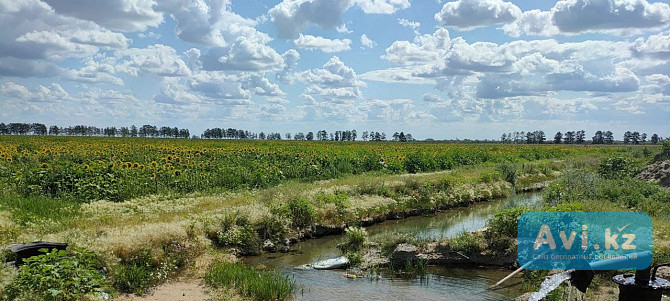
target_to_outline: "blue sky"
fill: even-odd
[[[197,134],[210,127],[233,127],[259,131],[288,132],[347,129],[410,132],[417,138],[498,138],[504,132],[541,129],[552,136],[556,131],[581,130],[613,130],[618,138],[627,130],[670,136],[670,8],[668,1],[620,0],[505,1],[499,0],[420,1],[406,0],[287,0],[281,1],[235,0],[0,0],[0,122],[39,122],[51,125],[72,125],[121,126],[149,124],[185,127]]]

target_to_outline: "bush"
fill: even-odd
[[[255,225],[256,231],[258,235],[261,240],[271,240],[274,244],[278,243],[283,244],[285,239],[288,237],[289,231],[287,224],[287,221],[275,215],[270,214],[263,217]]]
[[[516,186],[516,182],[518,177],[518,171],[517,166],[511,163],[504,162],[500,164],[499,163],[498,168],[497,168],[503,179],[509,183],[514,187]]]
[[[485,247],[484,238],[478,233],[463,232],[455,237],[449,239],[447,243],[451,251],[461,252],[467,254],[473,254],[481,252]]]
[[[506,209],[498,212],[492,218],[487,221],[488,227],[486,233],[487,239],[494,236],[498,236],[515,237],[517,234],[517,224],[519,217],[525,213],[530,211],[530,209],[526,207],[520,206]]]
[[[259,301],[276,300],[286,300],[291,299],[297,288],[295,280],[289,278],[276,271],[268,271],[258,270],[240,263],[217,262],[210,265],[204,277],[205,282],[209,285],[217,288],[220,287],[233,288],[243,295]]]
[[[315,223],[316,217],[316,213],[313,205],[308,199],[300,197],[292,199],[288,202],[288,209],[289,215],[291,219],[293,227],[302,228],[310,226]]]
[[[254,255],[259,253],[261,245],[261,242],[258,234],[250,222],[248,216],[237,214],[227,214],[221,219],[220,228],[215,230],[216,231],[209,230],[207,234],[210,239],[218,246],[223,247],[233,247],[238,249],[241,255]]]
[[[607,179],[620,179],[633,176],[635,172],[635,169],[631,161],[625,158],[621,157],[611,157],[602,161],[598,169],[598,173],[603,177]]]
[[[44,254],[25,259],[24,264],[19,267],[18,274],[5,289],[5,295],[11,300],[79,300],[92,297],[96,293],[103,293],[106,287],[103,274],[98,270],[103,266],[90,251],[82,250],[51,250],[43,249]]]
[[[345,231],[346,231],[347,242],[339,245],[338,246],[343,253],[360,251],[367,241],[368,232],[364,228],[360,227],[347,227]]]

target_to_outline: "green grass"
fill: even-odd
[[[217,288],[222,287],[235,289],[240,294],[251,298],[258,301],[275,300],[288,300],[292,299],[297,289],[296,281],[276,271],[259,270],[240,263],[217,262],[210,265],[204,277],[205,282],[210,286]]]

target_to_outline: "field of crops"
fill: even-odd
[[[239,189],[269,187],[287,180],[310,181],[334,178],[344,175],[376,171],[388,173],[414,173],[449,169],[462,165],[508,161],[516,162],[546,158],[558,158],[601,149],[569,146],[471,145],[424,143],[411,144],[359,142],[349,143],[319,142],[147,139],[0,136],[0,187],[3,192],[11,192],[25,196],[37,195],[79,201],[105,200],[120,201],[151,194],[201,192],[219,189]]]

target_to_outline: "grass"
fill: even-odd
[[[291,299],[298,289],[295,280],[276,271],[271,271],[259,270],[245,265],[241,263],[215,262],[209,266],[204,277],[205,282],[209,285],[216,288],[232,288],[242,295],[259,301],[274,300],[287,300]]]
[[[100,255],[110,271],[109,276],[118,290],[143,293],[149,287],[177,274],[194,258],[211,244],[210,238],[221,247],[248,248],[255,252],[264,239],[283,243],[283,239],[315,224],[330,225],[352,225],[364,218],[407,212],[417,208],[428,210],[466,205],[478,200],[503,197],[511,192],[511,186],[505,182],[495,161],[467,161],[464,156],[461,163],[449,166],[450,170],[415,174],[391,174],[387,171],[376,170],[365,173],[310,182],[299,179],[285,179],[278,186],[252,189],[245,187],[232,189],[206,190],[189,193],[164,191],[160,194],[133,198],[120,202],[105,200],[88,203],[36,195],[19,198],[5,191],[0,196],[0,241],[7,243],[41,240],[62,241],[81,246],[86,246]],[[628,151],[633,152],[635,148],[589,148],[588,152],[569,148],[560,152],[585,154],[563,160],[547,159],[543,152],[557,151],[551,147],[526,158],[516,159],[517,189],[542,181],[556,178],[562,170],[575,166],[583,166],[585,162],[598,162],[595,158],[614,152]],[[226,219],[232,215],[244,217],[245,221],[226,223]],[[184,247],[178,253],[171,249],[176,244]],[[534,148],[522,148],[526,151],[535,152]],[[502,152],[510,149],[503,147],[496,151]],[[424,166],[421,171],[433,168]],[[395,238],[408,241],[412,238]]]

